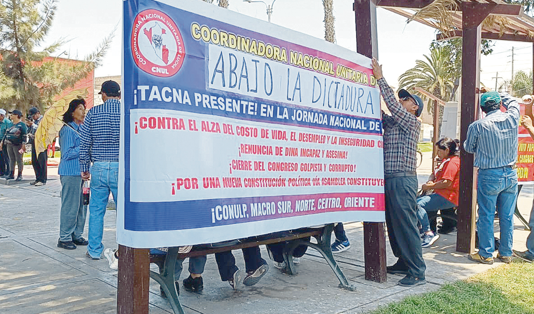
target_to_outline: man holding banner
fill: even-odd
[[[421,123],[418,119],[422,111],[424,104],[419,96],[413,95],[403,89],[399,91],[399,102],[395,98],[394,93],[382,75],[382,68],[374,58],[372,64],[373,72],[381,91],[382,96],[392,115],[382,114],[384,134],[384,173],[385,181],[386,221],[391,248],[398,260],[393,266],[387,267],[388,273],[406,275],[398,284],[402,286],[413,286],[425,284],[425,274],[426,266],[422,256],[421,241],[417,224],[418,220],[416,214],[417,210],[416,195],[418,183],[416,172],[416,154],[417,144],[420,132]]]

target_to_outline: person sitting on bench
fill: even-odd
[[[286,264],[283,257],[283,250],[293,241],[286,241],[284,242],[280,242],[267,245],[268,252],[270,257],[274,262],[274,267],[284,272],[286,269]],[[292,255],[294,264],[300,264],[300,258],[304,255],[307,250],[308,246],[306,245],[299,245],[293,250]],[[301,239],[305,241],[309,241],[311,237],[306,237],[306,238]]]
[[[201,293],[203,290],[203,281],[202,274],[204,270],[207,259],[205,255],[203,256],[189,257],[189,266],[188,268],[190,273],[189,277],[183,280],[183,284],[185,289],[190,292]],[[111,269],[118,269],[118,261],[119,257],[118,250],[113,250],[109,248],[105,250],[104,254],[108,261]],[[179,280],[183,267],[184,259],[177,259],[175,265],[175,285],[178,295],[179,293]],[[165,255],[169,252],[167,248],[157,248],[155,249],[150,249],[150,255]],[[192,246],[184,246],[179,248],[179,253],[188,253],[192,248]],[[165,298],[167,297],[162,287],[160,286],[160,295]],[[163,264],[157,263],[160,274],[163,272]]]
[[[243,284],[247,286],[252,286],[259,282],[263,276],[267,273],[269,267],[266,261],[261,256],[260,250],[259,246],[242,249],[247,274],[243,280]],[[236,266],[235,259],[231,251],[226,251],[224,252],[216,253],[215,256],[219,271],[220,276],[222,281],[227,281],[234,290],[237,290],[241,281],[241,274],[238,267]]]
[[[439,167],[434,171],[434,178],[423,184],[422,189],[425,193],[433,190],[433,193],[419,197],[417,200],[418,212],[418,218],[422,228],[421,231],[424,233],[422,239],[422,248],[430,247],[440,236],[431,230],[427,212],[453,208],[457,206],[459,195],[459,178],[460,160],[458,156],[459,152],[458,143],[454,140],[446,137],[436,142],[437,154],[442,161]]]

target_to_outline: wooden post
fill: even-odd
[[[384,223],[366,223],[364,225],[365,278],[366,280],[370,280],[378,282],[385,282],[387,279],[386,264],[386,248]],[[378,47],[376,33],[376,6],[374,2],[370,0],[355,0],[353,8],[355,12],[357,45],[357,52],[370,58],[377,57],[377,51]]]
[[[117,313],[122,314],[149,314],[149,281],[150,277],[149,272],[150,266],[149,249],[136,249],[119,245],[119,261],[117,303]]]
[[[461,106],[461,123],[460,136],[462,145],[465,142],[469,125],[475,121],[478,104],[480,51],[481,43],[481,23],[489,14],[497,4],[490,4],[483,6],[477,6],[478,3],[470,3],[462,2],[462,24],[463,32],[462,55],[462,75]],[[460,182],[457,233],[457,242],[456,249],[460,252],[470,253],[474,252],[475,234],[476,183],[476,179],[474,173],[474,155],[466,152],[462,149],[460,155],[461,160],[460,173]]]
[[[437,150],[435,145],[437,142],[439,138],[439,127],[440,129],[439,120],[439,113],[440,107],[437,100],[432,101],[434,104],[433,109],[434,107],[433,122],[433,142],[432,149],[433,147],[432,154],[432,172],[435,168],[436,166],[436,160]]]

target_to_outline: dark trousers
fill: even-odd
[[[337,223],[334,228],[335,239],[341,242],[347,241],[348,239],[345,232],[344,228],[343,223]]]
[[[0,152],[0,175],[3,175],[9,173],[9,159],[7,151],[7,145],[3,144],[2,149]]]
[[[47,179],[47,160],[48,156],[46,151],[42,152],[37,156],[36,151],[35,144],[33,143],[31,144],[32,150],[31,155],[32,161],[32,165],[35,173],[36,179],[36,181],[43,182],[41,183],[46,183]]]
[[[408,174],[404,176],[401,174],[395,174],[399,176],[390,177],[386,176],[385,180],[386,222],[391,247],[394,254],[398,259],[398,263],[402,266],[406,266],[410,275],[421,278],[425,278],[425,274],[426,266],[422,256],[422,250],[421,241],[417,224],[418,220],[416,214],[417,210],[416,195],[418,183],[416,176]]]
[[[286,246],[290,244],[293,241],[287,241],[283,242],[280,242],[266,245],[271,252],[272,256],[274,260],[275,261],[280,263],[284,261],[283,256],[283,252]],[[294,250],[292,254],[293,257],[297,257],[298,258],[303,256],[307,250],[308,246],[304,245],[298,245]],[[304,241],[309,241],[310,237],[306,238],[303,238]]]
[[[227,251],[225,252],[216,253],[215,256],[219,271],[220,276],[222,281],[227,281],[233,278],[234,273],[238,270],[232,251]],[[258,247],[252,247],[248,248],[242,249],[246,268],[246,272],[254,271],[264,264],[268,263],[261,257],[260,248]]]

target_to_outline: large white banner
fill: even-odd
[[[121,162],[117,235],[119,244],[141,248],[209,243],[340,221],[384,221],[384,194],[382,135],[379,91],[372,76],[369,59],[330,43],[199,1],[174,0],[164,1],[134,0],[124,2],[123,106],[121,144]]]

